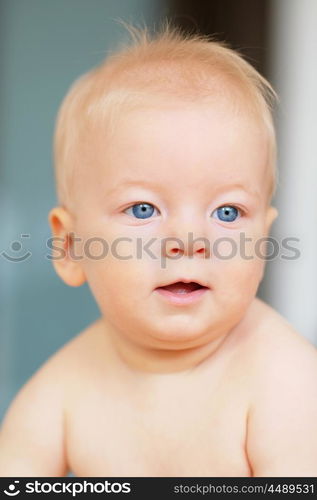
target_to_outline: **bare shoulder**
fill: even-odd
[[[247,449],[254,476],[317,476],[317,435],[316,431],[317,411],[317,349],[289,324],[287,320],[263,301],[256,301],[257,327],[248,337],[246,344],[246,352],[252,367],[252,394],[249,411]]]
[[[56,352],[48,361],[49,364],[56,369],[68,372],[72,369],[80,367],[83,369],[87,366],[95,363],[97,359],[101,354],[101,350],[105,350],[106,340],[105,335],[102,334],[101,329],[101,320],[98,319],[76,335]]]
[[[78,334],[58,350],[40,366],[32,376],[27,381],[18,392],[13,402],[13,406],[18,401],[31,397],[39,399],[45,408],[58,407],[64,398],[64,391],[67,381],[67,374],[80,366],[83,367],[85,356],[91,359],[94,332],[97,330],[97,321]]]
[[[245,346],[245,351],[248,358],[254,385],[254,393],[258,398],[261,391],[263,395],[269,391],[271,402],[275,397],[280,398],[289,394],[294,394],[297,390],[301,395],[317,393],[317,348],[300,333],[279,313],[263,301],[256,299],[255,309],[256,313],[256,324],[254,329],[250,331]]]
[[[266,368],[268,362],[272,369],[275,363],[278,363],[279,367],[284,366],[284,368],[291,364],[293,370],[295,366],[298,366],[305,361],[313,364],[317,362],[317,348],[310,342],[299,332],[279,313],[273,307],[256,297],[252,306],[250,325],[245,336],[244,346],[247,356],[251,355],[257,370],[262,366]]]
[[[78,367],[83,366],[84,352],[86,352],[88,359],[92,359],[92,345],[90,332],[93,336],[97,327],[93,325],[75,337],[52,356],[38,369],[16,394],[7,411],[1,424],[0,433],[0,476],[64,476],[68,469],[67,457],[65,450],[65,413],[68,403],[72,378],[69,374],[76,374],[78,384],[81,372]]]

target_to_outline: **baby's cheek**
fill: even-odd
[[[263,274],[263,261],[256,258],[254,258],[247,260],[241,257],[240,260],[237,260],[235,265],[232,270],[232,288],[236,293],[239,298],[243,301],[247,301],[256,295],[257,290]]]
[[[266,239],[259,228],[251,228],[246,231],[234,231],[230,232],[228,231],[218,234],[212,241],[212,253],[215,259],[223,261],[228,261],[232,260],[235,261],[240,259],[247,262],[261,260],[265,259],[265,251]]]
[[[265,263],[265,260],[258,255],[256,251],[256,238],[242,234],[221,239],[215,248],[212,257],[212,263],[217,275],[217,280],[220,284],[224,292],[230,300],[236,301],[239,296],[244,299],[255,294],[262,276]]]
[[[260,269],[251,264],[236,260],[234,264],[231,262],[230,267],[228,264],[217,270],[217,278],[214,293],[212,296],[218,309],[224,317],[231,318],[238,322],[242,318],[250,304],[256,295],[261,277]]]
[[[88,282],[97,303],[103,315],[113,324],[124,329],[132,328],[132,326],[139,316],[144,314],[143,306],[150,293],[152,283],[145,269],[139,269],[132,260],[122,261],[112,258],[102,265],[91,266],[89,271]]]
[[[113,240],[104,251],[105,255],[101,256],[102,247],[98,243],[92,246],[89,257],[87,254],[84,264],[86,272],[86,276],[90,286],[94,288],[98,294],[107,295],[107,301],[111,302],[118,297],[131,300],[137,296],[145,296],[153,280],[153,266],[143,256],[137,257],[134,242],[121,240]],[[97,257],[98,253],[101,258]]]

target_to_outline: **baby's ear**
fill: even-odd
[[[265,234],[268,235],[270,231],[271,226],[274,221],[277,217],[278,215],[278,211],[275,207],[271,206],[270,205],[267,209],[265,224]]]
[[[63,207],[59,206],[54,208],[49,212],[48,219],[52,232],[53,238],[50,247],[52,250],[52,259],[55,270],[63,281],[70,286],[77,287],[82,285],[86,280],[86,278],[82,268],[80,256],[74,257],[75,253],[70,251],[73,247],[74,227],[73,216]]]

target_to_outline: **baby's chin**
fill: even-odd
[[[186,349],[199,346],[217,338],[218,328],[209,321],[204,320],[204,318],[190,318],[186,315],[179,314],[169,318],[164,318],[164,321],[159,321],[154,325],[149,326],[146,330],[146,336],[142,338],[140,335],[139,340],[145,343],[149,346],[164,349],[177,350]]]

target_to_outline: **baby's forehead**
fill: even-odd
[[[263,119],[263,110],[256,97],[254,90],[244,82],[218,71],[206,76],[202,81],[198,81],[198,77],[184,79],[184,75],[178,75],[176,70],[172,83],[166,80],[165,69],[161,77],[156,80],[152,77],[150,81],[144,67],[139,67],[137,76],[131,80],[131,74],[124,82],[115,82],[114,86],[108,88],[106,92],[101,94],[96,76],[96,89],[91,92],[86,101],[82,113],[82,118],[92,121],[100,119],[111,121],[115,116],[123,115],[133,110],[158,109],[162,108],[167,109],[192,106],[202,107],[216,105],[223,103],[234,111],[251,115],[258,118]]]
[[[176,97],[170,94],[163,89],[156,93],[148,91],[142,92],[116,90],[109,93],[103,101],[97,103],[93,100],[89,108],[89,116],[85,133],[86,137],[97,138],[102,141],[107,140],[111,145],[111,140],[114,134],[124,130],[127,136],[136,134],[138,128],[144,127],[151,129],[152,124],[159,123],[163,133],[172,115],[175,126],[180,128],[189,126],[196,116],[208,116],[211,124],[214,119],[213,115],[219,115],[226,116],[228,122],[227,126],[228,132],[236,126],[240,127],[241,122],[249,124],[254,134],[260,131],[263,136],[268,136],[267,124],[263,117],[251,103],[248,95],[244,95],[242,89],[233,89],[219,86],[211,95],[199,96],[190,94]],[[160,129],[158,124],[156,132]],[[179,114],[179,120],[175,119]]]
[[[193,188],[202,191],[206,190],[206,179],[211,178],[209,189],[215,184],[223,185],[228,179],[231,183],[252,185],[258,169],[263,169],[267,159],[264,154],[266,148],[266,137],[260,129],[256,132],[256,125],[246,117],[237,118],[235,125],[233,125],[234,118],[231,111],[222,118],[219,105],[206,108],[202,103],[183,107],[180,102],[178,106],[138,107],[131,111],[121,113],[117,123],[113,128],[111,138],[101,126],[98,133],[92,136],[92,143],[87,142],[88,155],[96,168],[94,177],[96,185],[102,182],[107,190],[123,183],[126,187],[149,186],[157,188],[171,185],[174,191],[185,180],[193,179]],[[92,171],[87,169],[86,174],[91,175]],[[252,166],[252,173],[246,170]]]
[[[263,119],[254,109],[250,110],[244,101],[229,97],[226,93],[216,94],[207,98],[188,99],[182,98],[175,99],[163,93],[158,95],[144,94],[135,96],[127,93],[124,99],[119,98],[116,107],[113,101],[119,96],[113,95],[111,101],[111,106],[115,106],[111,112],[103,107],[95,112],[95,118],[91,126],[87,128],[86,142],[89,146],[89,140],[95,140],[95,145],[99,143],[101,147],[106,144],[107,149],[110,149],[118,136],[123,136],[126,141],[136,140],[140,143],[144,142],[155,143],[155,139],[165,138],[167,145],[170,137],[174,138],[175,144],[182,138],[175,134],[176,128],[183,132],[194,145],[195,138],[202,136],[209,140],[217,147],[213,137],[217,137],[218,132],[225,128],[225,133],[221,138],[223,143],[234,136],[260,137],[262,141],[267,142],[269,138],[266,124]],[[117,155],[121,151],[116,151]]]
[[[75,182],[78,186],[76,198],[81,197],[82,189],[95,193],[97,198],[117,197],[127,195],[143,197],[152,192],[159,198],[164,198],[170,205],[175,195],[175,190],[183,192],[180,198],[185,200],[186,196],[191,200],[200,198],[207,201],[227,191],[243,196],[245,192],[250,194],[254,206],[260,203],[270,174],[267,158],[263,157],[263,162],[259,161],[259,149],[265,150],[264,143],[255,149],[245,147],[242,152],[230,157],[220,139],[215,142],[211,134],[200,147],[199,142],[203,130],[195,129],[198,143],[190,148],[194,153],[191,159],[186,154],[186,144],[195,141],[190,135],[187,141],[182,142],[183,130],[186,125],[181,121],[175,125],[176,140],[169,136],[166,124],[172,129],[173,124],[168,122],[169,112],[178,110],[183,111],[181,104],[170,106],[168,100],[158,107],[152,104],[150,108],[145,105],[123,108],[113,121],[109,132],[109,126],[100,123],[85,143],[86,154],[81,154],[81,167],[77,169]],[[221,168],[208,170],[209,151],[211,166],[215,163],[213,153],[215,147],[231,160],[221,163]],[[150,135],[144,120],[148,112],[153,120],[154,133]],[[241,128],[237,127],[238,143],[245,143],[246,133],[242,134]],[[196,103],[189,108],[200,115],[204,105]],[[254,121],[246,114],[245,121],[251,120],[249,129],[253,135],[255,131]],[[165,156],[168,141],[171,155]],[[180,145],[184,150],[184,155],[179,154]],[[162,167],[167,165],[171,159],[170,165],[167,169]],[[185,113],[181,113],[184,119],[188,119]],[[263,139],[267,137],[262,129]],[[197,158],[203,158],[198,165]],[[177,133],[178,125],[182,130]],[[205,156],[203,149],[208,148]],[[221,152],[216,160],[221,159]],[[252,170],[249,169],[253,160]],[[212,110],[214,105],[210,104]]]

